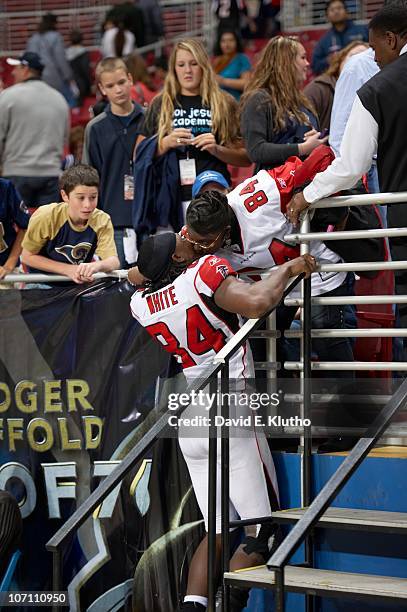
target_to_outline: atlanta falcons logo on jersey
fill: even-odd
[[[227,266],[223,265],[220,265],[216,266],[216,272],[220,274],[221,274],[224,279],[228,276],[229,272]]]

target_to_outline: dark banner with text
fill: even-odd
[[[124,457],[140,436],[147,415],[153,416],[159,378],[170,376],[168,356],[131,317],[129,306],[132,289],[127,283],[107,282],[85,288],[15,291],[1,291],[0,328],[0,489],[7,489],[18,499],[23,519],[22,553],[10,590],[46,592],[52,589],[52,555],[44,549],[46,542]],[[140,612],[169,612],[177,608],[180,592],[185,592],[186,570],[191,553],[202,536],[202,521],[198,513],[187,470],[175,439],[160,439],[151,451],[107,498],[71,539],[63,552],[63,589],[68,591],[71,610],[105,611],[131,608]]]

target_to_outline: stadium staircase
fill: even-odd
[[[407,579],[383,575],[336,571],[309,567],[301,567],[288,564],[285,569],[285,591],[324,597],[341,597],[353,599],[382,602],[384,612],[389,609],[388,604],[399,603],[401,610],[407,610]],[[315,527],[319,529],[337,529],[353,531],[363,530],[377,533],[407,535],[407,513],[330,507],[316,522]],[[225,581],[229,586],[258,588],[274,590],[277,588],[275,571],[266,566],[224,573]],[[310,508],[287,509],[273,513],[274,520],[282,524],[296,524],[308,514]],[[382,570],[386,570],[384,561]]]

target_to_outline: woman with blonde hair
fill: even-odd
[[[275,167],[284,163],[291,156],[307,157],[319,144],[325,143],[327,139],[321,139],[318,129],[318,120],[312,104],[302,92],[302,87],[306,79],[309,65],[304,47],[296,37],[287,37],[279,36],[270,40],[264,50],[241,100],[241,130],[250,159],[256,163],[256,169]]]
[[[153,100],[146,114],[143,137],[158,135],[156,156],[162,156],[174,150],[178,158],[181,195],[181,201],[186,205],[191,198],[192,185],[197,175],[206,170],[214,170],[220,173],[230,182],[227,164],[238,166],[249,166],[250,162],[248,158],[241,139],[237,122],[237,103],[230,95],[222,91],[219,87],[206,50],[200,41],[193,39],[187,39],[176,43],[169,59],[168,72],[162,93]]]

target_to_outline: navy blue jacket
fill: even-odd
[[[319,40],[313,51],[311,64],[313,73],[316,75],[325,71],[328,67],[328,56],[332,53],[339,51],[351,42],[355,40],[368,41],[368,28],[364,25],[357,25],[350,19],[344,31],[340,32],[332,28]]]
[[[28,210],[17,190],[11,181],[0,178],[0,267],[6,263],[17,235],[15,226],[24,230],[28,227],[29,215]]]
[[[159,157],[155,157],[157,142],[157,136],[153,136],[142,141],[137,147],[136,160],[134,168],[134,175],[136,188],[133,206],[132,224],[137,234],[138,238],[142,240],[145,236],[155,232],[158,226],[166,227],[170,224],[176,232],[182,227],[183,221],[180,191],[180,183],[178,159],[174,149]]]
[[[134,147],[142,126],[144,117],[142,107],[134,102],[134,110],[128,118],[129,122],[126,128],[119,118],[111,112],[110,105],[106,107],[105,111],[89,122],[86,128],[83,155],[83,162],[91,165],[98,170],[100,178],[100,185],[98,207],[110,215],[114,228],[127,227],[132,227],[132,202],[124,199],[124,175],[133,175],[133,166],[132,162]]]

